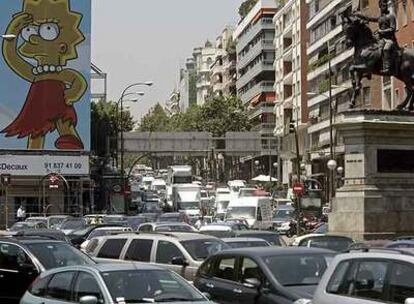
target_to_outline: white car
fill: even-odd
[[[337,255],[329,266],[320,282],[312,300],[312,304],[378,304],[387,303],[414,304],[414,252],[409,249],[404,249],[396,250],[381,248],[383,249],[365,249],[344,254]]]

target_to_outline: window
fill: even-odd
[[[103,303],[103,296],[98,284],[96,280],[91,274],[84,272],[80,272],[78,277],[74,285],[74,300],[78,303],[79,303],[81,298],[85,296],[95,296],[98,300],[98,302]]]
[[[257,264],[256,262],[249,258],[243,258],[243,261],[241,265],[241,283],[243,283],[248,279],[253,279],[251,278],[257,279],[261,282],[263,281],[264,277],[261,270]]]
[[[172,259],[176,257],[183,257],[182,253],[178,247],[172,243],[167,241],[159,241],[157,249],[156,258],[156,262],[159,263],[167,264],[171,264]]]
[[[335,270],[329,282],[327,287],[327,291],[328,293],[337,294],[343,294],[344,292],[341,288],[345,287],[344,286],[345,276],[347,273],[348,268],[349,270],[350,263],[349,261],[345,261],[340,263]]]
[[[390,295],[389,301],[393,303],[404,303],[407,298],[414,298],[414,269],[413,265],[402,263],[395,263],[391,272],[389,284],[390,284],[389,289],[389,297]]]
[[[262,212],[260,207],[258,207],[257,214],[256,218],[257,218],[258,221],[262,221]]]
[[[212,266],[214,263],[215,259],[213,258],[212,258],[203,263],[202,265],[199,269],[199,274],[203,277],[210,277],[210,274]]]
[[[214,272],[214,277],[219,278],[226,280],[236,281],[236,273],[235,268],[236,258],[222,258]]]
[[[139,239],[137,239],[132,241],[129,247],[125,257],[127,260],[131,260],[143,262],[150,262],[151,251],[153,242],[153,240]]]
[[[71,285],[75,272],[64,272],[56,274],[55,274],[48,284],[47,294],[46,296],[50,298],[57,299],[65,301],[70,301],[71,299]]]
[[[152,229],[152,225],[144,225],[140,227],[139,230],[139,231],[144,232],[150,232],[154,229]]]
[[[97,256],[97,257],[102,258],[104,258],[119,259],[122,249],[126,242],[126,239],[108,239],[102,247],[99,252]]]
[[[32,262],[23,249],[15,245],[7,244],[1,244],[0,247],[0,268],[10,270],[18,270],[22,264],[32,264]]]
[[[46,288],[50,279],[51,279],[51,275],[47,277],[43,278],[36,281],[33,284],[30,288],[29,291],[32,295],[36,296],[41,297],[45,295]]]

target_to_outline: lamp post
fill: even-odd
[[[125,174],[124,169],[124,140],[123,135],[124,137],[123,126],[124,126],[123,121],[123,102],[124,98],[127,94],[128,90],[129,90],[134,87],[141,86],[147,86],[149,87],[153,85],[153,82],[147,81],[149,82],[142,82],[134,83],[128,86],[124,89],[118,102],[119,104],[120,102],[120,116],[121,146],[121,177],[123,185],[124,187],[124,178]]]
[[[330,159],[327,164],[327,166],[330,172],[330,179],[329,202],[329,207],[333,206],[332,205],[332,202],[334,190],[334,186],[335,180],[334,175],[335,171],[337,168],[337,164],[336,160],[332,159]]]

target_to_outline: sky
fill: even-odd
[[[108,75],[108,95],[110,100],[118,100],[124,87],[134,82],[153,81],[155,86],[149,88],[140,88],[131,91],[145,91],[145,96],[140,98],[138,103],[130,105],[130,109],[137,120],[143,115],[156,103],[165,101],[177,85],[179,68],[184,66],[185,59],[191,56],[193,48],[204,44],[207,39],[213,42],[227,24],[236,24],[238,20],[238,8],[242,0],[93,0],[92,25],[92,61]]]

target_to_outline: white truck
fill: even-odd
[[[170,166],[168,169],[168,179],[167,183],[172,186],[178,184],[191,184],[192,182],[192,167],[187,165],[178,165],[176,166]]]
[[[231,196],[231,194],[229,188],[225,187],[221,188],[221,187],[216,189],[215,200],[215,212],[217,217],[223,220],[225,216],[227,211],[227,208],[230,202]]]
[[[172,199],[173,207],[174,211],[179,212],[184,212],[186,215],[191,217],[196,216],[200,216],[201,212],[201,189],[199,185],[191,184],[176,184],[172,186]]]
[[[226,215],[226,219],[231,220],[246,220],[250,228],[253,229],[267,230],[272,228],[272,205],[269,197],[264,197],[259,196],[255,197],[248,197],[240,198],[231,202],[228,206]]]

